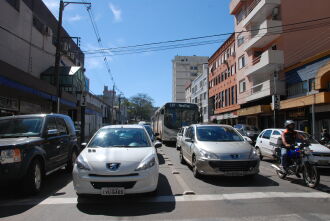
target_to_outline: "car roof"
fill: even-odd
[[[201,126],[205,127],[203,126],[209,127],[213,126],[226,127],[233,127],[231,125],[221,124],[194,124],[190,126],[202,127]]]
[[[67,115],[59,114],[52,113],[50,114],[34,114],[18,115],[14,115],[10,116],[0,117],[0,119],[5,119],[20,118],[25,118],[40,117],[52,116],[59,117],[68,117]]]
[[[133,124],[129,124],[125,125],[110,125],[102,127],[102,129],[115,128],[137,128],[144,129],[144,126],[143,125]]]

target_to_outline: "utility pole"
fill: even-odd
[[[277,83],[276,85],[278,78],[278,73],[276,70],[274,73],[273,81],[274,79],[274,84],[273,99],[272,98],[273,106],[273,116],[274,124],[274,128],[276,128],[276,112],[279,108],[280,110],[280,97],[281,96],[277,95]]]
[[[118,99],[119,105],[118,103],[119,109],[119,113],[118,118],[119,124],[122,124],[121,115],[121,94],[119,94]]]
[[[111,107],[112,105],[111,110],[111,124],[114,124],[114,107],[115,93],[115,84],[113,84],[112,97],[112,102]]]
[[[62,35],[61,37],[62,31],[62,24],[63,12],[65,7],[70,4],[86,4],[91,5],[91,3],[79,2],[65,2],[62,0],[60,0],[59,13],[58,24],[57,28],[56,45],[55,62],[54,66],[54,70],[55,84],[57,91],[56,109],[54,108],[55,104],[53,107],[53,111],[56,110],[56,113],[60,113],[60,99],[61,95],[60,82],[59,70],[61,57],[61,43]]]

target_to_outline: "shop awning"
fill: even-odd
[[[246,108],[239,109],[237,112],[237,115],[240,116],[254,115],[258,114],[267,113],[271,112],[271,106],[269,105],[259,105],[255,106]]]
[[[322,92],[318,93],[305,96],[294,98],[289,99],[281,101],[280,104],[281,110],[283,109],[287,109],[300,107],[309,106],[313,104],[323,104],[330,103],[330,92]]]

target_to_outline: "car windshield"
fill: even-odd
[[[41,132],[42,125],[43,119],[42,117],[37,117],[35,118],[16,118],[4,119],[0,120],[0,137],[14,137],[39,136]]]
[[[302,132],[298,132],[300,135],[310,143],[313,144],[318,144],[319,142],[315,140],[312,136],[306,133]],[[302,143],[302,140],[298,138],[297,141],[297,143]]]
[[[151,145],[144,130],[141,128],[106,128],[98,131],[89,144],[88,147],[101,147],[105,148],[114,147],[150,147]]]
[[[241,135],[238,134],[234,129],[230,127],[214,126],[200,126],[198,127],[197,128],[197,137],[199,141],[206,141],[225,142],[231,142],[244,141]]]

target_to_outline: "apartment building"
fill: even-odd
[[[208,64],[203,64],[202,67],[202,72],[198,74],[198,76],[192,81],[191,86],[191,102],[194,103],[198,104],[200,112],[201,117],[201,121],[205,123],[209,121],[208,112],[209,112],[208,107]]]
[[[209,73],[208,77],[209,89],[209,95],[210,121],[215,122],[233,125],[237,123],[237,110],[241,107],[237,102],[237,71],[235,45],[235,34],[232,34],[218,49],[209,59]]]
[[[2,0],[0,4],[0,74],[0,115],[39,113],[47,113],[52,112],[52,104],[57,100],[56,89],[49,80],[49,82],[40,79],[43,72],[54,66],[55,58],[55,35],[57,27],[57,20],[41,0]],[[62,30],[63,36],[67,40],[63,40],[63,49],[71,49],[78,52],[74,54],[68,52],[70,50],[63,50],[63,54],[61,61],[61,67],[71,67],[76,66],[83,67],[84,61],[84,55],[80,50],[76,43],[71,39],[65,30]],[[61,100],[61,113],[69,114],[72,117],[77,115],[77,98],[75,93],[63,90]]]
[[[322,94],[318,92],[329,90],[320,81],[319,85],[323,85],[320,89],[316,90],[316,81],[322,68],[322,73],[326,73],[330,44],[328,40],[330,36],[329,26],[325,25],[326,20],[320,21],[312,21],[318,19],[328,17],[328,8],[330,8],[330,1],[316,0],[303,0],[299,1],[281,0],[231,0],[230,5],[230,12],[234,17],[235,27],[236,53],[238,68],[237,72],[238,90],[238,102],[242,107],[237,113],[239,122],[251,124],[260,128],[271,127],[277,122],[277,126],[281,126],[285,119],[292,119],[296,121],[300,129],[311,132],[312,122],[312,106],[328,104],[328,94],[312,96],[322,96],[320,104],[306,102],[304,99],[309,97],[309,93]],[[272,94],[281,95],[281,109],[277,114],[276,121],[272,118]],[[296,102],[290,99],[298,96],[302,97]]]
[[[190,103],[192,102],[192,97],[191,99],[192,93],[191,86],[191,82],[188,82],[185,86],[185,102]]]
[[[192,81],[197,77],[198,73],[202,72],[203,70],[203,64],[207,63],[208,61],[208,57],[202,56],[175,56],[175,57],[172,61],[172,101],[175,102],[185,102],[185,85],[190,81]]]

